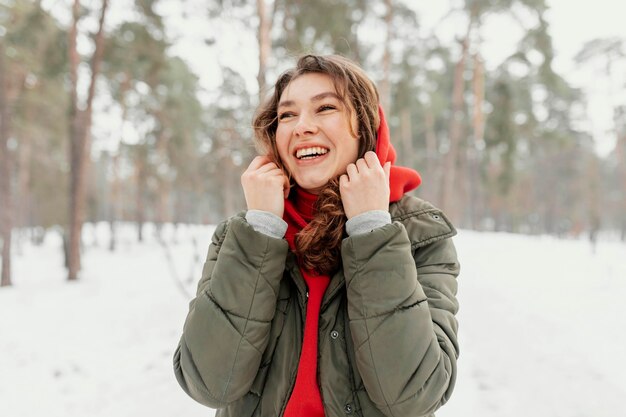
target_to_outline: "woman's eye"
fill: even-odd
[[[293,116],[293,113],[289,112],[285,112],[278,115],[278,120],[283,120],[285,119]]]
[[[322,105],[318,110],[319,111],[334,110],[337,108],[333,105]]]

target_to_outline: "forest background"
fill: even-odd
[[[599,232],[626,241],[626,36],[601,37],[580,45],[574,61],[588,75],[587,86],[605,85],[604,104],[611,112],[609,124],[599,129],[590,115],[591,91],[575,86],[555,69],[549,2],[545,0],[461,0],[445,2],[447,8],[434,24],[423,25],[416,2],[393,0],[341,0],[337,1],[265,0],[178,1],[164,0],[109,1],[1,0],[0,5],[0,240],[2,244],[2,285],[10,285],[12,242],[41,242],[51,229],[62,233],[69,280],[79,277],[83,222],[110,222],[110,249],[115,252],[119,222],[134,222],[140,242],[147,222],[155,224],[157,235],[165,223],[214,223],[246,207],[238,178],[255,154],[251,121],[255,107],[270,91],[272,81],[302,53],[338,53],[358,61],[376,81],[388,116],[399,164],[417,168],[425,180],[415,194],[442,208],[459,228],[596,239]],[[495,36],[515,39],[507,49],[486,61],[487,49]],[[193,61],[193,42],[181,49],[187,28],[204,27]],[[493,31],[494,20],[500,22],[501,32]]]

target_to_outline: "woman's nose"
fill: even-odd
[[[297,123],[294,129],[294,134],[298,136],[302,136],[316,133],[317,129],[317,126],[314,119],[309,115],[304,112],[299,115]]]

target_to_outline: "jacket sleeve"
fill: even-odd
[[[429,415],[445,403],[452,393],[456,374],[456,360],[458,356],[456,313],[458,309],[456,295],[459,266],[452,240],[448,238],[436,240],[419,248],[413,253],[410,240],[403,224],[396,222],[368,233],[345,239],[342,246],[342,256],[346,279],[350,328],[354,344],[356,364],[369,397],[386,416],[393,417]]]
[[[267,345],[271,321],[274,315],[279,285],[284,271],[288,245],[285,240],[273,238],[255,231],[242,217],[234,217],[227,223],[220,224],[214,233],[197,291],[196,298],[191,301],[182,336],[174,355],[174,367],[176,378],[185,392],[198,402],[213,408],[221,408],[242,397],[248,392],[260,365],[261,357]]]

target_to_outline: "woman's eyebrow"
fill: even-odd
[[[282,107],[286,107],[294,105],[294,101],[292,100],[285,100],[280,102],[277,107],[279,108]]]
[[[311,100],[312,101],[319,101],[324,99],[328,97],[332,97],[338,100],[340,100],[340,98],[336,93],[332,92],[323,92],[312,97]]]
[[[320,101],[328,97],[332,97],[338,100],[340,100],[340,98],[336,93],[332,92],[324,92],[311,97],[310,101]],[[282,107],[286,107],[294,105],[296,103],[292,100],[286,100],[280,102],[277,107],[279,108]]]

